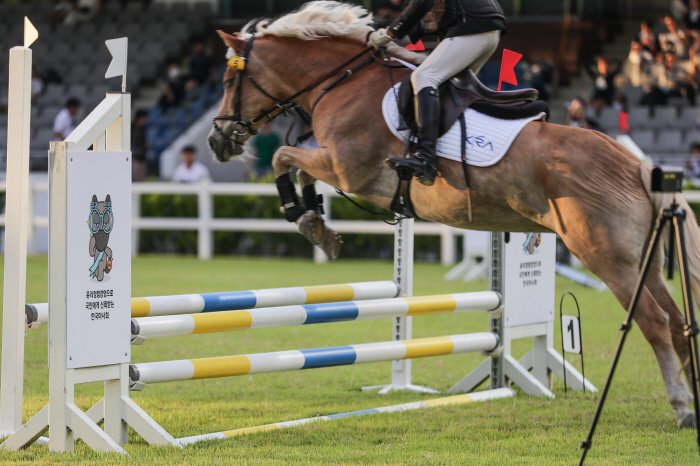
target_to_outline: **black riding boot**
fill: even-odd
[[[406,158],[391,158],[385,161],[385,165],[398,172],[400,179],[409,179],[415,176],[422,185],[432,186],[437,175],[436,143],[439,133],[440,106],[438,89],[428,87],[421,90],[414,98],[416,121],[418,128],[418,140],[416,153]]]

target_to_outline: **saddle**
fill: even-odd
[[[527,89],[497,92],[487,87],[480,82],[472,70],[466,69],[441,85],[439,90],[441,115],[439,128],[440,136],[444,135],[455,123],[467,108],[471,108],[481,113],[495,118],[511,120],[530,117],[544,112],[549,116],[549,109],[546,102],[536,100],[538,96],[538,91],[534,89]],[[409,75],[402,81],[398,94],[398,108],[405,125],[397,129],[404,130],[415,128],[414,94]]]

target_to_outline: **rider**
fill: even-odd
[[[401,14],[388,28],[375,31],[369,36],[368,45],[378,49],[395,39],[403,39],[407,34],[413,43],[426,34],[436,34],[443,40],[410,76],[415,98],[415,112],[418,129],[417,151],[408,158],[391,158],[384,162],[390,168],[406,167],[423,185],[432,186],[437,173],[436,144],[439,133],[440,110],[438,88],[442,83],[468,67],[477,73],[495,51],[499,43],[501,32],[506,30],[505,14],[496,0],[411,0]]]

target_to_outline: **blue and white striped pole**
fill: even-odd
[[[129,366],[132,388],[138,390],[149,384],[211,378],[228,377],[259,373],[267,373],[318,368],[417,358],[481,351],[490,353],[499,346],[499,338],[495,333],[484,332],[470,334],[401,341],[395,341],[303,350],[297,350],[210,358],[133,364]]]
[[[515,391],[510,388],[500,388],[467,394],[401,404],[383,407],[309,418],[238,429],[177,439],[178,444],[183,446],[202,441],[213,440],[224,440],[232,437],[298,426],[314,422],[381,413],[389,413],[428,408],[471,403],[515,396]]]
[[[154,317],[132,318],[132,341],[141,344],[145,339],[159,337],[252,329],[347,321],[426,315],[455,312],[482,311],[490,311],[498,309],[502,303],[499,293],[487,291],[433,296],[383,299],[321,304],[311,304],[224,312]]]
[[[241,291],[134,298],[131,299],[132,318],[151,316],[161,316],[215,312],[281,306],[312,304],[343,301],[393,298],[399,295],[399,288],[393,280],[344,284]],[[48,303],[26,304],[25,310],[30,324],[35,322],[48,323]]]

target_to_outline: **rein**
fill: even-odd
[[[234,115],[218,115],[213,118],[213,125],[218,134],[226,139],[229,143],[240,144],[239,138],[248,135],[254,135],[258,133],[258,128],[280,115],[289,111],[293,111],[300,115],[306,120],[305,116],[294,99],[312,90],[338,73],[363,55],[372,51],[371,47],[366,48],[329,72],[325,74],[291,96],[285,99],[279,99],[268,92],[255,80],[247,69],[247,60],[251,53],[256,36],[254,34],[247,43],[244,53],[241,57],[244,65],[239,76],[234,97]],[[244,75],[263,95],[278,103],[267,109],[261,110],[257,116],[247,121],[241,119],[241,103],[242,85]],[[217,125],[217,121],[233,121],[234,129],[230,136],[225,135],[222,129]],[[356,68],[349,70],[330,85],[325,88],[322,96],[343,79],[360,67]],[[306,132],[297,142],[312,135]],[[371,62],[373,58],[363,63],[360,68]]]

